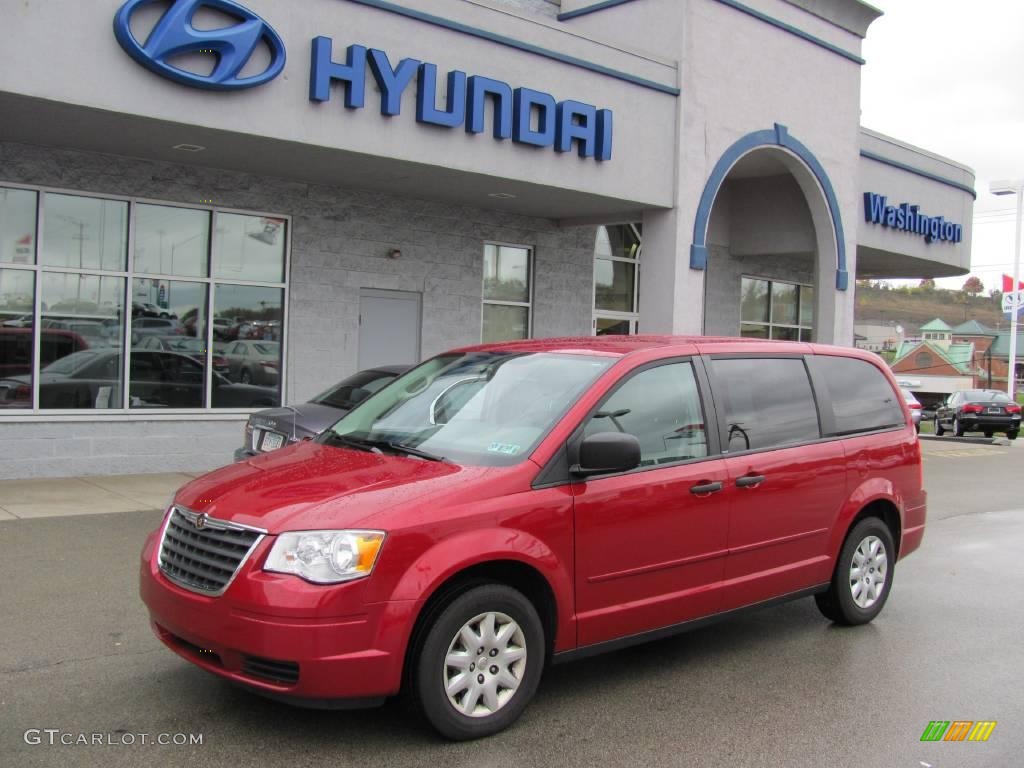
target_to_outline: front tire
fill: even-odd
[[[880,613],[889,595],[894,574],[895,550],[891,533],[883,521],[873,516],[859,521],[849,532],[840,552],[829,588],[826,592],[815,596],[816,605],[825,617],[838,624],[852,626],[868,623]]]
[[[415,693],[424,716],[439,733],[452,740],[469,740],[491,735],[508,727],[518,718],[534,695],[544,666],[546,646],[543,627],[534,605],[521,593],[505,585],[487,584],[472,589],[454,598],[439,614],[427,630],[417,658],[414,676]]]

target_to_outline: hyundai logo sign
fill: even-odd
[[[613,111],[571,99],[559,100],[547,92],[515,86],[500,80],[451,69],[445,76],[444,106],[437,105],[440,94],[438,66],[429,62],[406,57],[393,64],[385,51],[354,44],[347,47],[343,60],[335,60],[332,38],[317,35],[312,42],[309,100],[317,104],[329,101],[335,84],[344,90],[344,106],[349,109],[363,109],[368,98],[367,80],[372,76],[380,95],[380,113],[387,118],[400,115],[404,93],[416,89],[416,122],[446,129],[462,128],[471,135],[486,132],[488,117],[493,138],[566,153],[575,151],[578,156],[604,162],[612,157]],[[127,0],[114,17],[114,32],[119,44],[138,62],[159,75],[188,86],[221,91],[248,88],[268,82],[282,71],[287,56],[280,36],[262,18],[232,0],[173,0],[142,44],[129,28],[133,17],[141,7],[168,0]],[[211,74],[201,75],[172,65],[175,56],[193,53],[213,53],[218,60]],[[193,16],[203,8],[216,10],[238,20],[234,26],[208,30],[194,27]],[[271,62],[261,74],[239,77],[261,41],[270,48]]]
[[[237,90],[261,85],[275,78],[283,69],[286,59],[285,47],[281,38],[262,18],[232,0],[175,0],[159,20],[144,42],[140,43],[132,33],[130,23],[137,9],[161,0],[127,0],[114,17],[114,33],[122,48],[139,63],[159,75],[188,86],[211,90]],[[218,60],[211,74],[202,75],[182,69],[170,63],[174,57],[191,53],[213,53]],[[238,20],[234,26],[208,30],[197,29],[193,24],[194,15],[202,8],[213,9]],[[270,62],[263,72],[245,77],[239,76],[262,41],[270,49]]]

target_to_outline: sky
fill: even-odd
[[[1012,274],[1016,217],[1015,196],[997,197],[988,192],[990,180],[1024,179],[1024,2],[1016,0],[868,0],[885,14],[870,26],[862,51],[867,63],[862,69],[861,125],[970,166],[975,172],[978,196],[974,210],[971,274],[979,276],[987,290],[1001,287],[1001,274]],[[966,277],[937,280],[939,287],[960,288]]]

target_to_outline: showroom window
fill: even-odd
[[[280,404],[289,225],[286,217],[104,196],[0,185],[0,406],[6,413],[79,411],[149,412],[266,407]]]
[[[481,339],[484,343],[507,340],[530,338],[532,329],[533,253],[530,247],[490,243],[485,243],[484,250],[482,327]]]
[[[596,234],[594,269],[594,298],[593,329],[595,335],[627,335],[637,333],[639,317],[638,273],[642,246],[642,226],[639,222],[619,225],[599,226]]]
[[[812,286],[743,276],[741,284],[741,336],[751,338],[775,339],[797,341],[811,341],[813,336],[814,291]]]

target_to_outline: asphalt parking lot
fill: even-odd
[[[293,709],[238,691],[172,655],[152,636],[136,592],[137,556],[144,535],[158,523],[158,512],[142,512],[0,521],[0,761],[9,766],[265,765],[402,766],[440,765],[509,766],[934,766],[1017,766],[1024,751],[1023,619],[1018,610],[1024,590],[1024,505],[1020,499],[1024,446],[998,447],[924,441],[931,516],[923,547],[897,567],[894,590],[882,615],[871,626],[838,630],[823,620],[809,598],[643,647],[552,668],[546,675],[537,698],[518,725],[488,741],[446,744],[397,701],[370,712],[330,712]],[[987,743],[919,741],[931,720],[994,720],[998,722]],[[49,744],[47,733],[24,735],[29,730],[58,729],[63,734],[103,734],[103,745]],[[143,745],[139,733],[202,735],[201,745]]]

